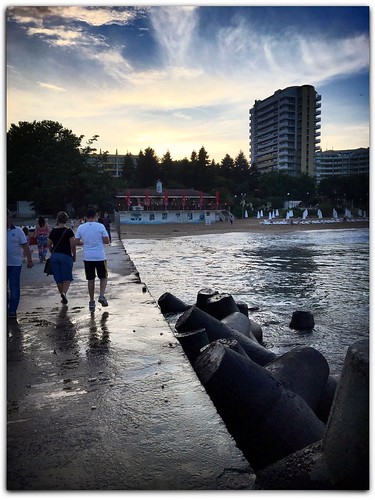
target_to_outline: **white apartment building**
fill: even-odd
[[[289,87],[282,90],[278,90],[271,96],[263,100],[256,100],[250,111],[250,151],[251,165],[255,164],[260,174],[273,171],[285,172],[290,175],[297,176],[303,173],[315,176],[315,154],[319,150],[320,138],[320,131],[321,97],[311,85]]]
[[[369,174],[369,148],[357,148],[359,149],[345,150],[330,150],[317,152],[316,157],[316,168],[315,175],[317,180],[319,181],[324,178],[332,176],[344,176],[362,174]]]
[[[123,171],[126,154],[118,154],[117,149],[115,154],[105,153],[91,153],[88,157],[88,163],[99,168],[104,171],[110,174],[114,177],[121,177]],[[136,155],[131,155],[134,165],[139,157]]]

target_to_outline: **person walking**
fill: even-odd
[[[35,232],[36,242],[37,242],[39,258],[40,262],[45,262],[48,248],[48,237],[51,230],[50,226],[48,224],[43,216],[40,216],[36,225]]]
[[[11,214],[8,208],[7,213],[7,289],[8,287],[7,296],[8,318],[17,319],[17,310],[20,300],[20,280],[22,265],[22,248],[27,259],[27,268],[32,268],[33,264],[31,251],[27,241],[27,237],[21,228],[14,226],[11,222]]]
[[[98,301],[104,307],[108,307],[108,302],[105,296],[108,274],[107,263],[104,244],[109,244],[109,238],[108,233],[103,224],[96,221],[96,211],[90,207],[86,214],[86,222],[78,226],[75,237],[75,241],[76,245],[83,245],[83,258],[86,278],[88,283],[89,303],[89,310],[94,312],[96,307],[95,300],[95,277],[97,276],[100,282],[99,296]]]
[[[72,229],[66,226],[68,219],[68,214],[61,210],[57,215],[57,225],[51,231],[48,238],[48,248],[51,254],[50,258],[50,262],[53,276],[59,292],[61,296],[61,301],[64,305],[68,303],[66,295],[73,280],[73,263],[76,259],[75,235]]]
[[[28,246],[29,246],[31,252],[32,254],[32,250],[30,244],[29,228],[26,226],[25,225],[22,229],[26,237]],[[27,259],[26,251],[24,249],[23,252],[23,257]]]
[[[109,243],[111,243],[111,220],[107,211],[106,213],[105,211],[104,216],[98,221],[100,222],[104,225],[107,231],[109,239]]]

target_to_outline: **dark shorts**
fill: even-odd
[[[96,275],[99,279],[108,278],[107,261],[105,260],[103,261],[84,261],[85,275],[87,280],[91,280],[95,279]]]

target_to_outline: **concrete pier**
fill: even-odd
[[[77,261],[74,265],[74,280],[67,295],[69,302],[64,307],[52,276],[46,277],[34,251],[34,268],[23,267],[21,275],[21,299],[17,320],[8,320],[7,332],[7,490],[230,490],[253,489],[255,474],[231,437],[153,298],[147,290],[147,276],[140,277],[122,242],[113,235],[112,245],[106,247],[109,275],[107,294],[109,307],[103,308],[98,302],[95,313],[89,313],[87,285],[84,275],[81,247],[77,253]]]

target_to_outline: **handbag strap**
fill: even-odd
[[[51,256],[52,254],[55,250],[59,244],[62,239],[68,228],[65,228],[65,229],[61,235],[57,243],[53,247],[52,251],[50,252]]]

